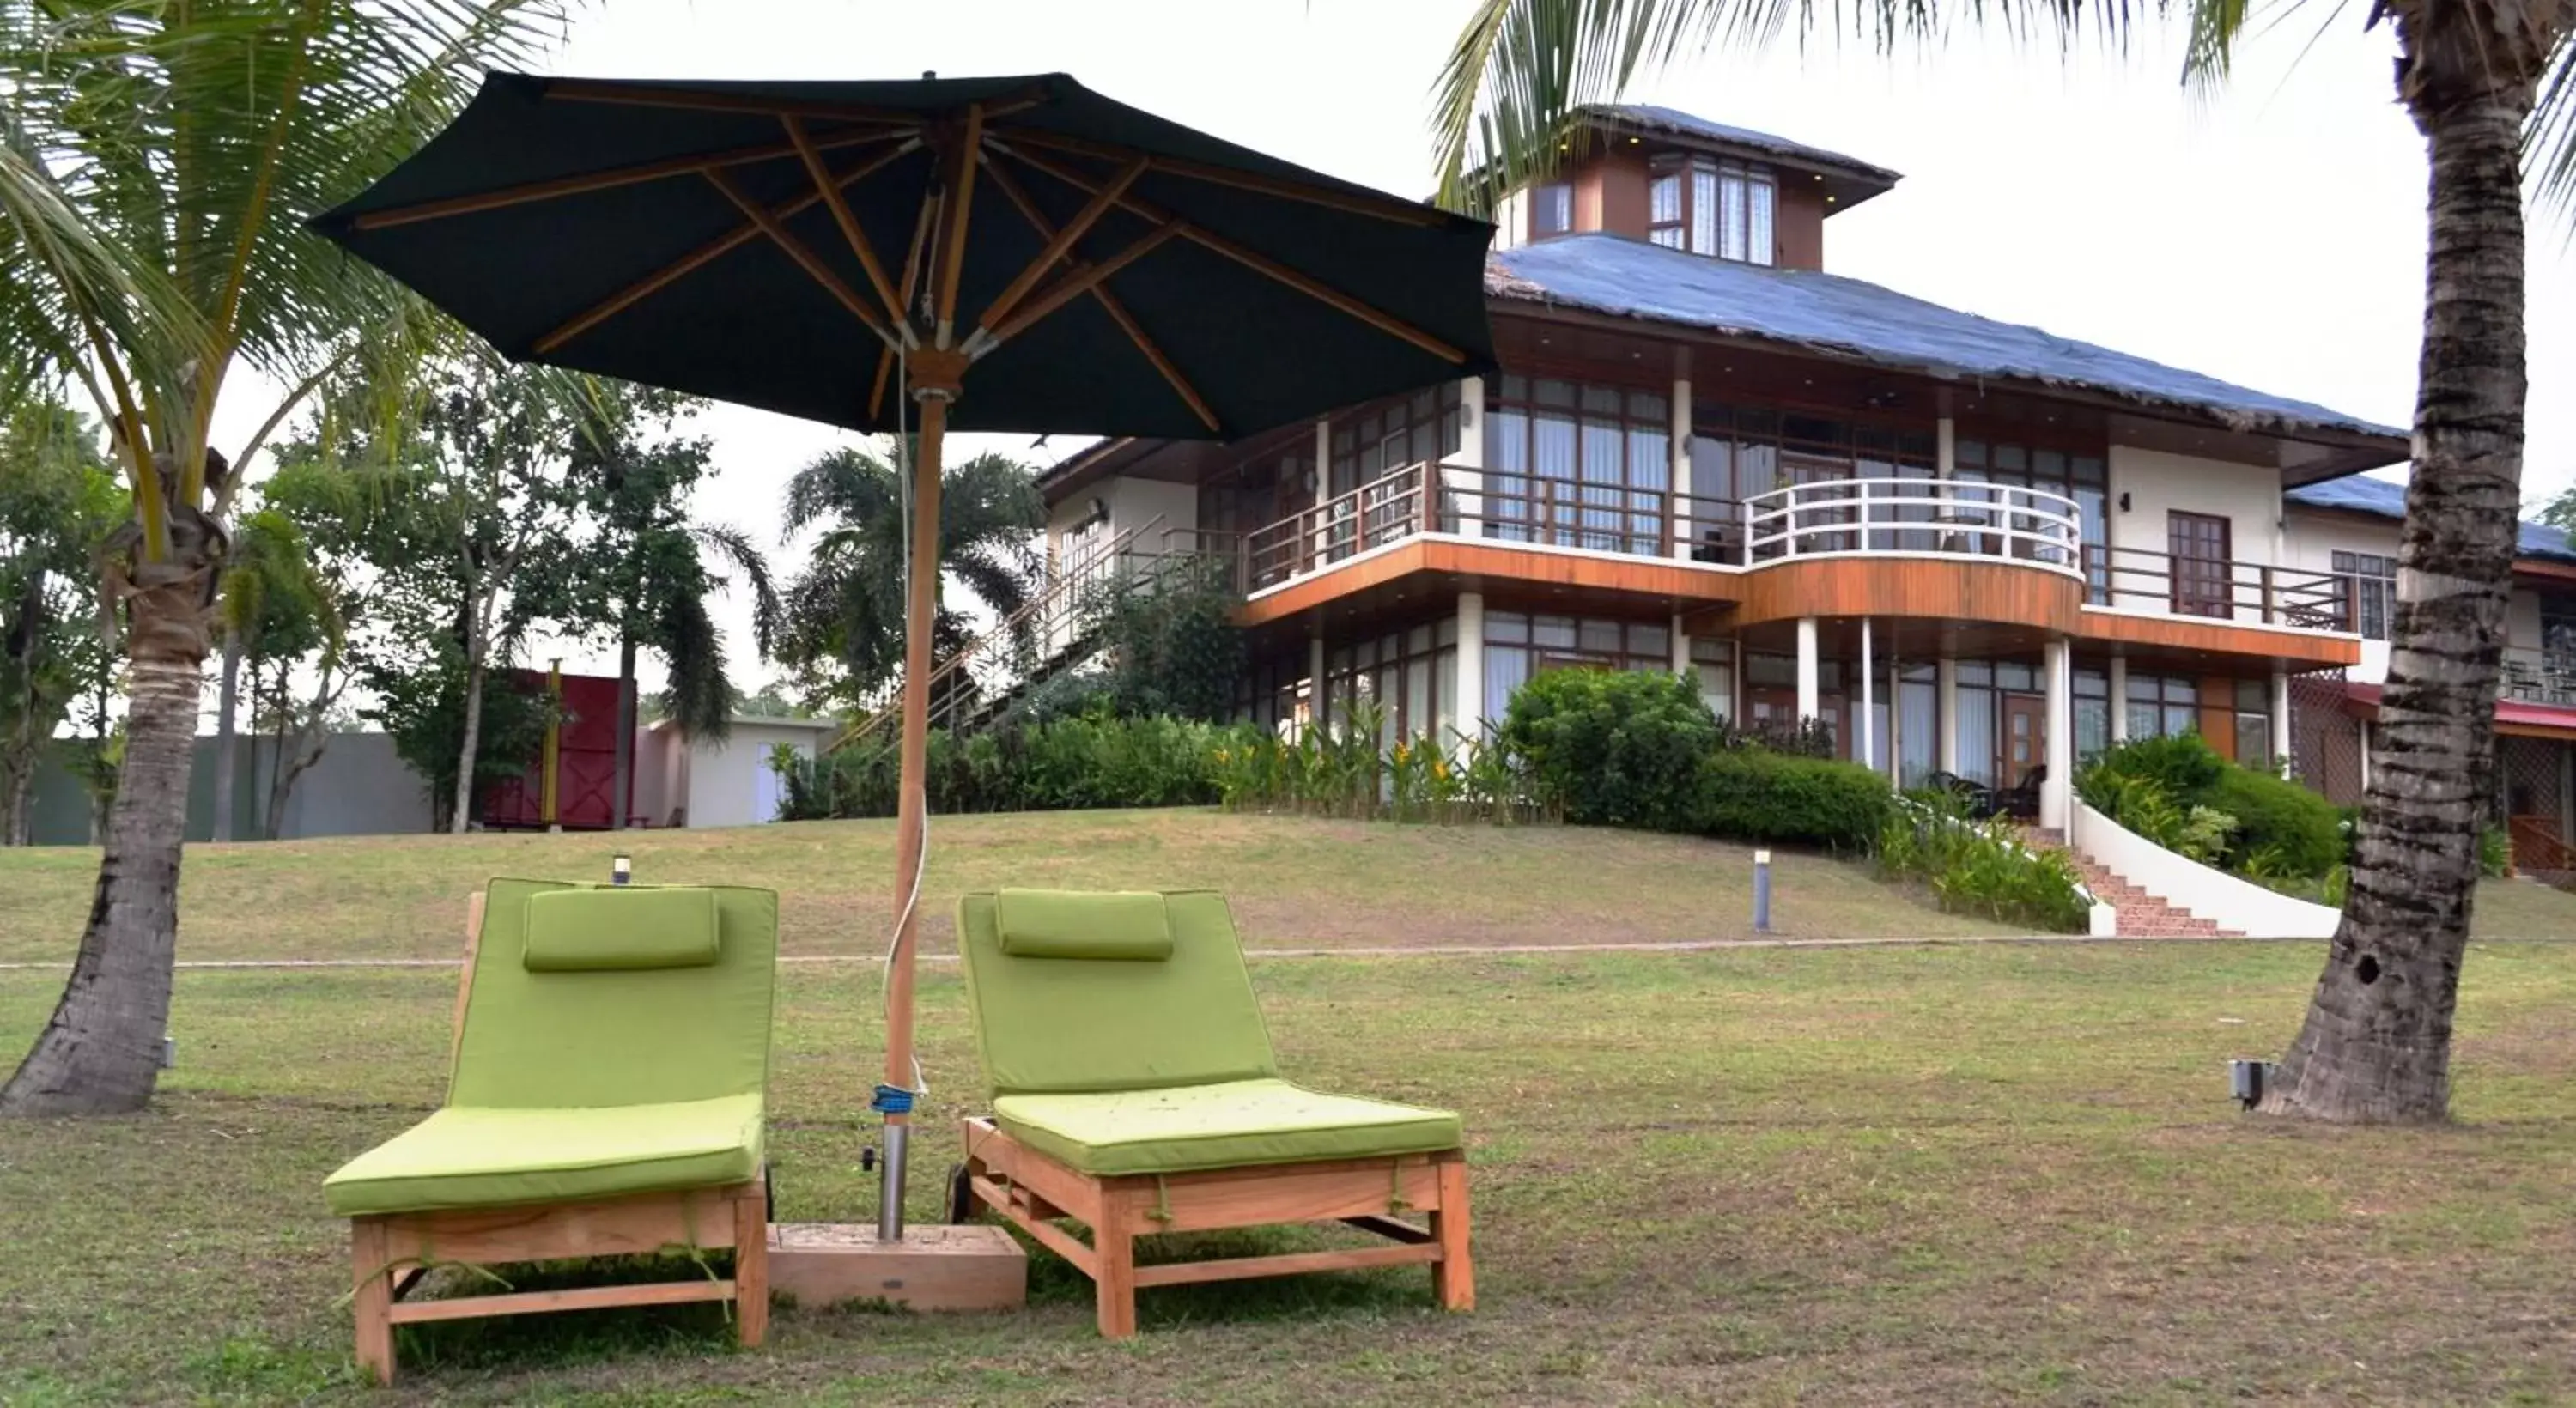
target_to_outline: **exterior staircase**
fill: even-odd
[[[2058,830],[2026,828],[2026,840],[2035,849],[2064,851],[2075,866],[2081,881],[2098,901],[2111,905],[2116,915],[2115,938],[2236,938],[2244,935],[2220,928],[2152,896],[2068,846]]]

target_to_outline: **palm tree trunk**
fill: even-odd
[[[2304,1025],[2262,1107],[2267,1111],[2347,1122],[2432,1122],[2447,1119],[2452,1022],[2478,872],[2478,841],[2494,790],[2494,699],[2514,548],[2526,396],[2521,138],[2535,88],[2503,82],[2410,83],[2400,79],[2431,148],[2431,222],[2425,333],[2390,665],[2347,905]]]
[[[636,723],[634,680],[638,649],[630,628],[621,630],[619,661],[619,687],[613,773],[610,830],[625,829],[632,790],[630,775]],[[622,610],[622,619],[631,621],[633,609],[631,601]]]
[[[171,563],[144,567],[130,603],[129,708],[123,766],[105,834],[105,849],[93,904],[67,987],[33,1049],[0,1092],[0,1115],[59,1115],[131,1112],[149,1101],[157,1076],[170,999],[186,806],[208,636],[205,612],[206,544],[183,544]]]
[[[237,694],[242,652],[239,631],[227,626],[223,640],[214,759],[214,803],[212,839],[218,843],[234,840]]]
[[[23,755],[13,748],[10,757],[0,764],[0,845],[26,846],[31,844],[31,819],[29,813],[32,782],[39,755],[30,752]]]

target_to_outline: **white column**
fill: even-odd
[[[1858,668],[1860,696],[1856,731],[1859,745],[1853,759],[1865,766],[1872,766],[1877,756],[1874,720],[1875,691],[1872,617],[1861,617]]]
[[[2071,810],[2073,764],[2071,666],[2071,650],[2067,639],[2057,637],[2047,643],[2044,659],[2046,727],[2045,750],[2046,775],[2040,791],[2040,826],[2062,832],[2068,827]]]
[[[2360,723],[2359,741],[2360,745],[2359,756],[2361,785],[2365,793],[2369,787],[2372,768],[2372,740],[2373,721],[2365,720]]]
[[[1483,596],[1478,592],[1460,592],[1457,598],[1458,637],[1456,674],[1457,678],[1456,727],[1466,738],[1481,738],[1486,734],[1484,688],[1484,650],[1485,614]]]
[[[1446,459],[1441,478],[1446,487],[1453,493],[1458,519],[1456,531],[1470,538],[1482,537],[1483,440],[1483,418],[1486,413],[1482,377],[1467,377],[1460,380],[1461,436],[1459,448]]]
[[[2278,762],[2285,779],[2291,775],[2290,759],[2293,747],[2289,676],[2285,670],[2275,669],[2271,681],[2271,731],[2273,761]]]
[[[1820,703],[1818,621],[1812,617],[1801,617],[1796,624],[1796,690],[1797,710],[1800,720],[1816,717],[1820,714]]]
[[[1888,717],[1888,737],[1886,747],[1886,771],[1892,787],[1903,786],[1902,755],[1905,738],[1902,721],[1903,701],[1902,672],[1897,651],[1891,646],[1886,673],[1886,693]]]
[[[1669,636],[1670,644],[1671,667],[1674,673],[1690,679],[1696,686],[1696,678],[1692,665],[1690,650],[1690,639],[1684,629],[1685,617],[1676,612],[1671,617],[1671,624]]]
[[[2129,740],[2129,729],[2127,699],[2128,666],[2124,656],[2115,655],[2109,660],[2107,685],[2110,707],[2108,723],[2110,741],[2115,745]]]
[[[1936,478],[1946,482],[1952,478],[1955,470],[1955,419],[1945,413],[1936,420]]]
[[[1671,399],[1672,415],[1670,437],[1671,463],[1673,556],[1688,561],[1696,532],[1690,496],[1693,492],[1691,449],[1693,418],[1691,382],[1686,375],[1675,377]]]
[[[1329,417],[1318,417],[1314,424],[1314,441],[1312,449],[1315,476],[1314,503],[1319,508],[1332,497],[1330,485],[1331,436]]]
[[[1956,775],[1959,767],[1959,756],[1957,730],[1957,697],[1958,677],[1956,659],[1944,655],[1937,659],[1936,708],[1938,716],[1936,738],[1937,766],[1939,770]]]

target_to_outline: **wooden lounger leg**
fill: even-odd
[[[1434,1292],[1442,1308],[1458,1311],[1473,1310],[1475,1298],[1469,1232],[1469,1207],[1466,1164],[1461,1157],[1437,1163],[1438,1206],[1430,1215],[1431,1230],[1442,1252],[1441,1259],[1432,1264]]]
[[[393,1328],[391,1320],[392,1272],[387,1266],[388,1243],[383,1222],[376,1218],[360,1217],[352,1220],[352,1263],[354,1282],[355,1354],[361,1368],[381,1384],[391,1384],[395,1371]]]
[[[1106,1339],[1130,1338],[1137,1332],[1134,1242],[1128,1223],[1133,1209],[1124,1193],[1104,1190],[1101,1200],[1102,1216],[1092,1231],[1096,1261],[1096,1303],[1098,1332]]]
[[[767,1265],[768,1220],[765,1180],[753,1183],[733,1199],[735,1248],[735,1307],[739,1343],[746,1348],[758,1347],[764,1343],[770,1308],[770,1295]]]

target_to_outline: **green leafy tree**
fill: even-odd
[[[2452,1022],[2478,872],[2480,826],[2493,785],[2493,704],[2514,553],[2527,390],[2524,180],[2563,205],[2576,195],[2576,7],[2570,0],[2379,0],[2353,17],[2394,30],[2396,94],[2425,138],[2430,157],[2427,291],[2408,498],[2380,732],[2344,914],[2304,1024],[2264,1105],[2268,1111],[2344,1121],[2434,1121],[2447,1118]],[[2136,24],[2169,19],[2187,29],[2187,78],[2222,81],[2254,7],[2228,0],[2152,4],[1867,0],[1851,10],[1786,9],[1768,0],[1483,0],[1460,35],[1439,81],[1433,125],[1444,200],[1479,209],[1560,161],[1577,108],[1615,97],[1647,69],[1721,43],[1763,46],[1786,30],[1831,23],[1881,48],[1936,40],[1961,19],[2070,44],[2090,31],[2118,41]]]
[[[692,521],[688,504],[698,484],[714,475],[709,440],[677,434],[676,422],[694,408],[681,397],[617,383],[596,382],[571,448],[569,478],[579,544],[572,552],[536,559],[516,589],[525,614],[554,619],[571,635],[613,640],[617,651],[620,707],[614,766],[621,798],[632,766],[636,667],[640,651],[661,657],[668,677],[659,710],[692,739],[722,740],[732,711],[725,643],[708,605],[739,582],[752,596],[755,647],[765,657],[772,648],[782,607],[761,552],[741,529]],[[624,826],[624,807],[612,808],[612,827]]]
[[[909,532],[899,476],[878,450],[842,448],[820,456],[793,475],[786,494],[785,531],[790,537],[812,527],[823,529],[807,561],[785,587],[778,659],[802,673],[815,697],[863,705],[881,696],[900,668],[905,648],[904,551]],[[940,501],[940,563],[996,617],[1006,618],[1028,602],[1040,575],[1034,537],[1045,523],[1045,507],[1028,466],[1002,456],[986,453],[945,468]],[[942,602],[934,624],[937,656],[950,654],[967,640],[967,619]]]
[[[525,63],[560,27],[561,5],[550,0],[383,4],[357,0],[0,0],[0,386],[52,380],[80,386],[109,425],[131,496],[132,516],[110,543],[112,582],[124,620],[128,733],[94,901],[62,999],[0,1094],[0,1113],[98,1113],[139,1109],[153,1091],[168,1008],[192,745],[237,465],[247,465],[285,414],[282,405],[228,459],[209,442],[219,399],[244,365],[289,388],[288,406],[398,301],[390,284],[309,232],[304,223],[417,150],[465,101],[487,68]]]
[[[122,491],[98,451],[96,428],[82,416],[47,398],[24,402],[0,422],[0,844],[27,845],[32,779],[45,748],[85,681],[101,673],[110,642],[103,633],[96,554],[124,511]]]
[[[323,756],[332,717],[350,681],[343,582],[316,562],[306,531],[290,514],[272,504],[248,514],[236,525],[218,612],[225,628],[227,667],[238,661],[249,666],[255,735],[263,725],[270,734],[271,779],[259,836],[278,837],[295,782]],[[227,838],[233,805],[233,719],[219,709],[216,779],[216,839]],[[307,677],[310,694],[297,693],[298,675]]]

